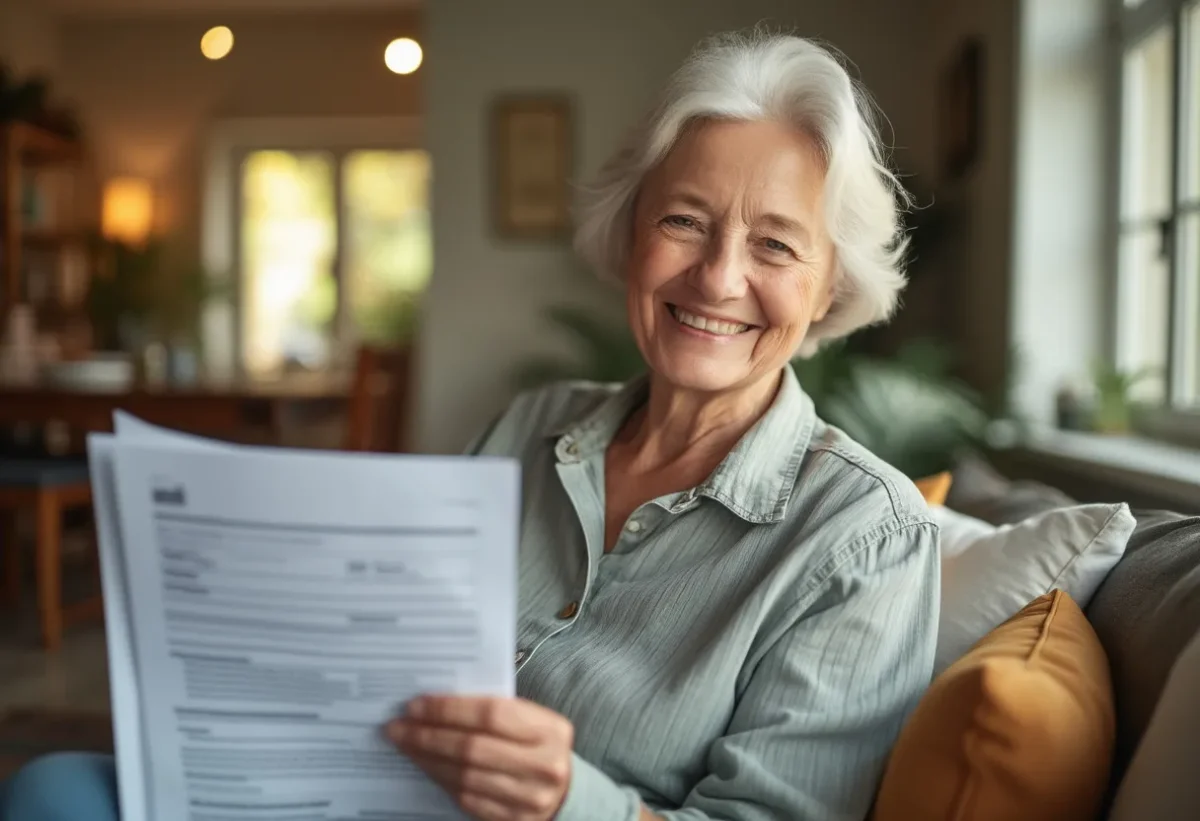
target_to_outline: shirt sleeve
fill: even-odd
[[[861,821],[869,811],[890,750],[904,722],[932,679],[939,605],[940,572],[935,525],[923,522],[865,539],[812,595],[799,603],[795,617],[783,620],[783,632],[760,653],[725,733],[709,750],[707,774],[697,783],[680,808],[654,809],[666,821]],[[637,821],[638,795],[577,758],[570,789],[557,821]]]

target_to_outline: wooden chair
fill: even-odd
[[[16,514],[22,510],[32,510],[35,515],[35,543],[37,598],[43,647],[56,651],[61,645],[63,630],[68,625],[97,615],[102,611],[100,595],[69,606],[64,606],[62,592],[62,520],[64,512],[72,508],[90,506],[92,499],[87,464],[80,460],[45,459],[0,459],[0,576],[0,592],[5,602],[15,609],[20,603],[22,579],[20,546],[17,539]]]
[[[388,348],[361,346],[357,353],[355,370],[347,412],[347,422],[343,448],[350,451],[401,452],[407,448],[407,430],[409,422],[409,390],[412,373],[412,347]]]

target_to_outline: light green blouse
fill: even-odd
[[[604,554],[604,451],[621,425],[646,397],[645,378],[620,386],[567,383],[520,396],[471,450],[477,453],[517,457],[523,465],[523,519],[520,548],[518,646],[514,647],[518,693],[571,719],[577,736],[572,781],[559,821],[635,821],[641,801],[668,819],[860,821],[869,809],[888,754],[904,720],[931,679],[938,617],[939,566],[936,529],[914,484],[820,419],[789,367],[773,405],[703,484],[645,503],[630,516],[613,551]]]

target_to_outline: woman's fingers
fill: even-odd
[[[411,701],[404,718],[391,722],[386,728],[388,736],[409,758],[449,793],[469,814],[482,821],[551,821],[564,800],[571,778],[573,727],[566,718],[529,701],[515,699],[432,696]]]
[[[388,735],[399,748],[410,755],[441,759],[483,769],[506,770],[515,759],[525,754],[524,750],[517,749],[513,743],[500,738],[435,725],[417,724],[407,720],[391,722],[388,727]]]
[[[424,724],[434,724],[514,739],[531,743],[541,740],[548,731],[562,730],[560,725],[571,726],[561,716],[534,703],[521,699],[457,696],[426,696],[412,700],[406,707],[406,718]]]
[[[509,808],[510,817],[513,809],[533,813],[555,810],[557,797],[552,789],[533,786],[506,773],[460,766],[446,760],[416,756],[412,760],[447,792],[458,803],[465,808],[472,798],[481,798]]]
[[[454,763],[458,766],[498,771],[549,783],[557,783],[568,777],[569,759],[547,748],[517,743],[494,737],[429,725],[416,725],[406,721],[389,724],[388,733],[393,742],[408,755],[439,759]]]
[[[533,819],[537,816],[521,814],[511,805],[496,801],[484,796],[476,794],[469,794],[458,801],[459,805],[470,817],[479,821],[521,821],[525,818]]]

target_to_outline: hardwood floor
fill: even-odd
[[[0,713],[14,707],[68,708],[87,711],[108,711],[109,695],[104,629],[101,623],[83,625],[67,630],[61,649],[55,653],[44,652],[37,639],[37,623],[31,608],[15,617],[10,613],[0,615]]]

